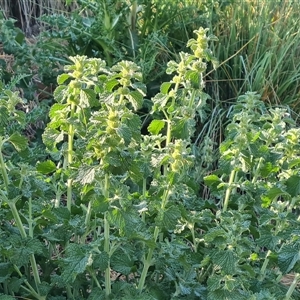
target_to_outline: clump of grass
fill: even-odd
[[[213,51],[220,62],[220,67],[207,78],[210,88],[218,99],[227,102],[235,99],[240,95],[248,91],[258,91],[262,96],[263,100],[271,104],[290,105],[293,109],[298,110],[299,98],[298,84],[300,79],[300,37],[297,14],[300,8],[300,3],[296,1],[282,1],[278,0],[270,1],[266,0],[262,1],[252,0],[242,1],[232,0],[230,4],[222,8],[216,6],[215,13],[219,18],[214,18],[211,12],[211,25],[212,31],[219,39],[219,43],[215,44]]]

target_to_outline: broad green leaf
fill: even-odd
[[[71,215],[70,211],[66,208],[68,207],[59,207],[57,208],[53,208],[52,211],[54,215],[57,219],[57,220],[62,221],[66,221],[70,219]]]
[[[95,167],[91,166],[81,166],[79,170],[78,175],[75,180],[77,182],[79,182],[83,185],[89,184],[93,182],[95,177]]]
[[[284,245],[281,249],[278,255],[278,265],[281,271],[285,274],[289,273],[300,259],[300,243],[295,243],[297,244],[292,244]]]
[[[115,87],[115,86],[119,85],[119,81],[117,79],[113,79],[108,81],[105,83],[105,88],[108,92],[112,92]]]
[[[114,252],[111,258],[111,265],[114,270],[124,275],[128,275],[131,273],[134,266],[134,261],[125,253],[120,249],[118,249],[118,250]]]
[[[79,244],[69,244],[66,249],[66,254],[64,260],[63,258],[64,264],[64,268],[61,275],[62,280],[66,283],[73,283],[78,275],[82,273],[86,270],[86,267],[92,264],[92,260],[91,257],[84,246]]]
[[[22,46],[23,43],[25,38],[25,34],[18,28],[20,30],[17,30],[17,35],[16,33],[15,39],[18,44]]]
[[[101,269],[99,270],[103,271],[108,267],[110,258],[109,257],[108,253],[107,253],[103,251],[103,252],[95,254],[94,253],[93,267],[96,269]]]
[[[131,140],[131,132],[127,125],[123,124],[122,124],[116,129],[116,133],[117,133],[119,137],[123,138],[126,144],[129,144]]]
[[[1,262],[0,265],[0,283],[2,283],[6,281],[11,275],[13,273],[14,269],[12,264],[8,262]]]
[[[47,174],[52,173],[56,171],[56,166],[54,162],[50,160],[49,160],[42,162],[38,163],[36,167],[38,172],[42,173],[43,174]]]
[[[65,85],[61,85],[57,87],[54,92],[53,95],[55,99],[58,103],[63,103],[65,99],[68,95],[68,87],[64,86]]]
[[[21,239],[21,237],[15,236],[11,237],[10,241],[12,244],[13,248],[11,249],[10,260],[12,263],[18,265],[16,266],[21,266],[25,265],[29,263],[30,255],[33,254],[42,254],[44,246],[39,240],[27,237],[26,239]]]
[[[109,207],[109,203],[105,197],[101,195],[97,195],[92,203],[93,211],[96,213],[103,213],[107,211]]]
[[[132,105],[135,111],[141,108],[143,104],[143,95],[138,91],[131,91],[126,97],[128,98]]]
[[[95,92],[91,89],[82,89],[82,91],[86,96],[88,100],[89,106],[91,107],[95,107],[100,106],[100,104],[99,100],[98,100]]]
[[[165,121],[161,120],[152,120],[152,121],[148,127],[148,131],[153,135],[158,135],[162,129],[163,129],[165,125]]]
[[[160,87],[160,92],[165,95],[167,95],[169,91],[170,86],[171,88],[172,83],[170,82],[163,82]]]
[[[295,158],[297,159],[293,159],[293,160],[289,162],[288,168],[291,169],[294,167],[299,166],[300,164],[300,158]]]
[[[66,80],[70,78],[70,75],[69,75],[65,73],[62,74],[57,77],[57,83],[60,85],[62,85]]]
[[[206,242],[213,242],[217,239],[227,240],[226,239],[226,234],[227,234],[225,230],[221,228],[213,227],[215,228],[211,228],[205,235],[204,238]]]
[[[261,196],[262,202],[262,207],[266,208],[269,207],[272,202],[272,201],[276,200],[279,196],[287,195],[288,194],[281,189],[276,187],[272,187],[274,188],[269,189],[267,193]]]
[[[57,143],[58,143],[64,140],[64,132],[61,132],[57,130],[50,128],[46,128],[42,136],[44,144],[45,144],[48,149],[53,150],[55,149]]]
[[[167,230],[173,230],[175,229],[177,224],[181,217],[181,212],[179,208],[175,206],[170,206],[164,211],[160,211],[158,217],[157,221],[158,219],[159,226],[161,226]]]
[[[156,110],[160,111],[161,109],[165,108],[167,103],[168,103],[170,97],[169,95],[165,95],[161,93],[157,93],[152,99],[152,100],[154,104],[153,110],[156,111]]]
[[[280,239],[278,236],[274,235],[271,228],[266,228],[264,227],[260,229],[259,230],[260,237],[256,240],[257,244],[261,247],[266,247],[267,249],[274,250],[278,243],[279,243]]]
[[[266,177],[270,175],[271,173],[275,173],[279,171],[280,167],[277,165],[272,165],[272,163],[270,162],[266,162],[260,169],[261,176]]]
[[[219,177],[218,176],[213,174],[214,175],[209,175],[204,177],[204,182],[207,186],[212,187],[217,187],[221,181]]]
[[[219,251],[215,252],[212,256],[212,260],[215,265],[222,268],[223,272],[227,274],[233,274],[235,273],[237,257],[236,256],[232,250],[226,250],[222,251]]]
[[[49,117],[52,119],[54,119],[56,117],[63,118],[64,120],[67,116],[66,117],[66,112],[64,112],[65,108],[69,107],[68,106],[67,104],[55,103],[55,105],[54,103],[50,109],[49,113]]]
[[[8,140],[10,141],[18,152],[26,149],[28,142],[27,138],[21,135],[20,133],[16,132],[10,136]]]
[[[96,287],[93,287],[93,288],[87,299],[88,300],[95,300],[104,299],[106,298],[105,291],[100,288]]]
[[[249,300],[249,295],[242,294],[242,291],[238,290],[231,291],[220,289],[219,290],[213,291],[208,293],[208,297],[207,300]]]
[[[294,175],[292,176],[286,180],[286,182],[287,192],[293,197],[295,197],[299,195],[300,193],[300,176],[296,175]]]

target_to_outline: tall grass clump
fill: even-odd
[[[290,105],[296,111],[299,103],[299,92],[298,85],[300,77],[300,37],[298,21],[298,12],[300,8],[300,3],[296,1],[262,0],[264,1],[250,0],[244,1],[232,0],[230,5],[224,6],[216,5],[210,15],[211,17],[210,26],[215,35],[219,37],[219,43],[215,44],[213,50],[220,63],[220,69],[206,77],[210,87],[216,98],[226,102],[233,100],[247,91],[257,91],[262,95],[262,99],[270,104]]]

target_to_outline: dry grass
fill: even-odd
[[[0,0],[0,6],[2,10],[4,17],[7,18],[13,17],[18,19],[19,23],[18,24],[21,29],[28,35],[31,35],[34,25],[41,25],[39,18],[43,15],[59,14],[68,13],[75,10],[79,7],[78,3],[74,0],[70,5],[65,6],[65,0],[25,0],[27,1],[19,0],[12,1],[10,0]]]

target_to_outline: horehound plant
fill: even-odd
[[[176,228],[177,220],[184,214],[188,214],[184,199],[187,192],[195,199],[195,191],[190,183],[194,157],[191,153],[191,139],[194,133],[196,114],[203,118],[203,111],[208,97],[204,92],[203,72],[206,68],[206,61],[214,61],[208,46],[209,42],[216,38],[207,36],[207,30],[201,29],[195,31],[197,38],[188,42],[193,54],[181,53],[179,63],[172,61],[168,64],[167,74],[175,74],[171,81],[162,84],[160,93],[153,98],[153,119],[148,128],[149,135],[141,135],[142,124],[137,111],[142,107],[145,89],[139,67],[131,62],[123,61],[108,69],[102,60],[83,57],[72,57],[73,65],[66,68],[66,73],[59,76],[58,81],[61,85],[56,89],[55,96],[59,103],[53,105],[50,112],[50,121],[44,135],[44,140],[54,159],[63,160],[62,165],[63,173],[62,178],[66,181],[67,207],[69,211],[81,209],[84,215],[83,229],[76,239],[78,246],[71,242],[66,247],[66,255],[63,259],[65,268],[62,272],[62,281],[73,286],[83,272],[88,272],[97,289],[93,292],[99,296],[111,297],[120,293],[120,286],[112,282],[112,272],[118,272],[126,276],[128,282],[122,282],[125,287],[134,277],[135,285],[130,285],[127,292],[136,297],[144,296],[150,291],[148,286],[154,274],[158,281],[160,270],[150,272],[150,267],[154,266],[158,251]],[[86,238],[92,235],[95,239],[89,244],[88,259],[70,278],[65,277],[69,272],[68,261],[73,260],[73,250],[86,248]],[[175,294],[181,294],[180,287],[176,287]],[[76,292],[69,290],[69,295]],[[103,271],[103,279],[99,276]]]
[[[6,276],[15,271],[19,278],[23,278],[24,275],[21,271],[24,267],[28,269],[27,273],[28,277],[20,282],[20,287],[38,300],[45,300],[46,298],[42,291],[40,291],[41,285],[41,280],[35,253],[37,244],[35,244],[33,233],[33,221],[31,217],[32,210],[30,204],[28,213],[29,217],[27,219],[18,208],[18,204],[26,194],[24,191],[26,188],[26,179],[30,169],[26,164],[19,161],[16,164],[13,160],[13,155],[14,151],[21,152],[28,148],[26,137],[22,136],[20,131],[24,130],[26,124],[24,112],[16,109],[17,105],[23,104],[22,100],[17,93],[5,88],[2,82],[0,82],[0,169],[2,177],[0,180],[0,207],[8,207],[20,236],[20,240],[7,237],[5,242],[0,249],[1,253],[0,260],[4,272],[7,272]],[[15,244],[23,245],[32,242],[32,247],[29,246],[27,250],[27,257],[29,261],[22,261],[18,259],[18,250],[14,249]],[[8,293],[10,289],[8,282],[4,281],[4,291]],[[28,281],[32,274],[34,279],[33,282]],[[1,230],[1,236],[6,232]],[[31,196],[27,201],[31,202]]]

